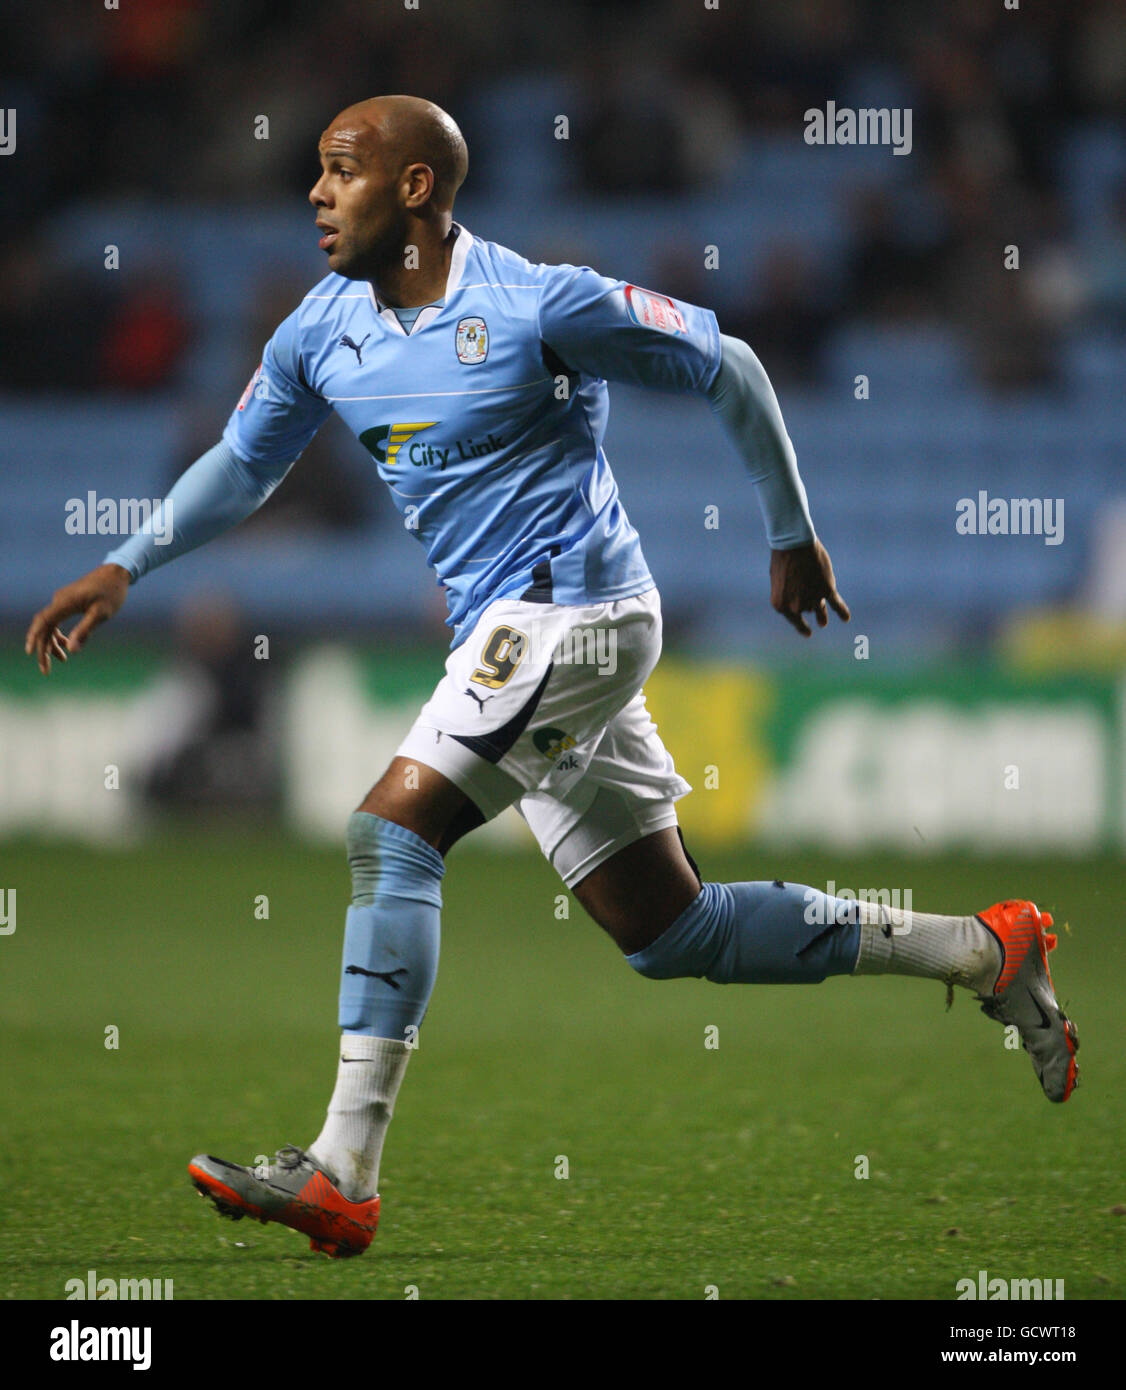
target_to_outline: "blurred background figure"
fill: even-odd
[[[278,773],[277,718],[270,708],[270,684],[265,678],[270,657],[254,639],[230,595],[199,592],[183,604],[177,614],[169,668],[149,697],[155,735],[146,791],[152,802],[165,807],[199,812],[220,807],[271,813],[276,806],[281,784]]]

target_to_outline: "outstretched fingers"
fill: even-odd
[[[65,661],[68,653],[67,639],[57,626],[58,621],[69,614],[64,605],[53,602],[34,616],[25,639],[25,653],[29,655],[34,653],[41,673],[49,675],[51,656],[54,655]]]
[[[96,602],[87,609],[80,623],[65,637],[70,651],[76,652],[81,650],[93,629],[106,621],[111,616],[109,606],[102,602]]]
[[[781,614],[802,636],[807,637],[812,636],[812,630],[803,615],[800,605],[795,601],[794,605],[784,606],[778,610]]]
[[[847,604],[834,586],[831,590],[828,596],[828,604],[833,610],[844,622],[849,622],[851,615],[850,610]]]

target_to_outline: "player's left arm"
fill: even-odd
[[[540,339],[571,369],[590,375],[668,391],[703,394],[748,466],[764,518],[771,551],[771,605],[805,637],[812,632],[802,613],[813,612],[820,627],[826,626],[830,607],[846,622],[850,612],[837,589],[828,553],[816,537],[791,441],[766,372],[746,342],[720,333],[715,316],[710,310],[598,275],[587,267],[553,267],[539,302]]]
[[[829,607],[847,622],[851,612],[838,591],[829,554],[816,536],[792,443],[788,435],[776,396],[762,363],[744,341],[721,334],[721,363],[707,392],[709,404],[746,463],[755,487],[771,548],[771,605],[805,637],[813,632],[802,614],[813,611],[819,626],[827,626]]]

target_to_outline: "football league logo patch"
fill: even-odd
[[[683,315],[671,298],[627,283],[625,291],[628,311],[632,320],[640,326],[671,334],[683,334],[688,331]]]
[[[236,407],[239,412],[244,411],[251,398],[252,394],[256,394],[256,388],[263,379],[263,364],[260,362],[248,383]],[[263,395],[268,393],[263,391]]]
[[[479,317],[466,317],[458,322],[456,330],[456,350],[458,359],[461,363],[469,365],[485,362],[488,350],[488,331],[484,320]]]

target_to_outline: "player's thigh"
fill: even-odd
[[[464,791],[440,771],[418,760],[396,755],[387,770],[369,792],[358,809],[410,829],[444,854],[458,838],[485,821],[485,817]]]
[[[518,807],[553,867],[593,919],[601,925],[627,954],[644,947],[661,934],[700,893],[700,881],[695,866],[684,849],[674,803],[692,788],[678,775],[640,693],[610,723],[587,756],[585,774],[579,783],[560,794],[548,786],[523,797]]]
[[[684,849],[678,827],[655,831],[614,852],[571,889],[588,914],[607,932],[625,955],[640,951],[655,941],[700,894],[700,881]]]

